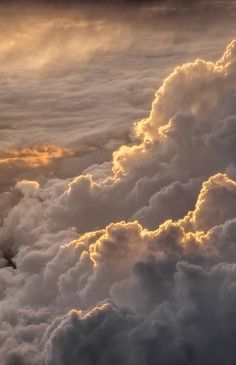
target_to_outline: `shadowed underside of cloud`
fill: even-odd
[[[104,229],[88,233],[63,245],[69,238],[69,232],[61,232],[53,235],[44,235],[43,240],[37,239],[38,248],[34,245],[30,251],[22,247],[18,252],[19,269],[16,276],[11,270],[2,271],[1,284],[5,291],[1,305],[1,315],[4,325],[1,331],[6,356],[2,355],[6,364],[81,364],[120,364],[176,364],[223,363],[234,364],[236,354],[235,349],[235,288],[236,272],[234,263],[236,258],[235,248],[236,230],[235,212],[236,194],[236,182],[223,174],[217,174],[204,183],[198,198],[195,209],[179,221],[167,221],[154,231],[145,230],[137,221],[128,223],[112,223]],[[67,308],[69,313],[65,316],[62,314]],[[61,242],[55,248],[55,241]],[[215,214],[218,208],[221,214]]]
[[[42,186],[36,181],[20,180],[11,192],[1,196],[0,265],[6,267],[6,251],[10,251],[17,264],[18,270],[2,269],[0,279],[1,358],[4,365],[93,365],[127,364],[132,365],[236,364],[235,342],[236,336],[235,314],[236,294],[236,165],[235,155],[236,117],[236,41],[232,41],[224,54],[216,63],[200,60],[177,67],[157,91],[149,116],[135,124],[132,131],[132,145],[123,145],[114,153],[112,162],[91,165],[78,177],[71,179],[50,179]]]

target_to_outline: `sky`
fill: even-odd
[[[0,361],[2,365],[212,365],[234,365],[236,360],[235,340],[236,270],[236,40],[236,2],[227,0],[99,1],[0,1],[0,301]]]

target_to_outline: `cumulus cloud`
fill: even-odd
[[[64,181],[65,189],[55,191],[53,182],[46,184],[41,190],[44,210],[54,229],[74,227],[81,233],[103,227],[112,221],[127,220],[135,218],[140,218],[148,228],[153,228],[168,218],[178,219],[189,210],[193,208],[201,182],[220,171],[225,172],[235,166],[234,149],[235,144],[233,135],[235,106],[234,99],[235,65],[234,61],[235,43],[232,41],[223,57],[215,63],[207,62],[200,60],[176,68],[174,72],[167,78],[157,92],[149,117],[135,124],[133,131],[135,139],[139,139],[131,145],[123,145],[113,154],[113,161],[103,164],[90,166],[83,174],[73,179]],[[162,214],[151,213],[152,219],[147,219],[149,212],[162,209]],[[183,205],[180,200],[181,190]],[[174,210],[171,205],[176,206]]]
[[[218,206],[218,194],[221,190],[222,182],[230,192],[235,183],[224,175],[218,174],[207,181],[203,186],[195,210],[179,221],[168,221],[155,231],[143,230],[137,222],[130,224],[122,223],[110,225],[106,230],[84,236],[64,247],[68,250],[82,250],[80,262],[84,259],[84,252],[88,251],[94,266],[94,270],[86,284],[95,286],[90,292],[91,297],[99,294],[100,289],[101,298],[110,297],[112,302],[106,301],[97,305],[91,311],[72,310],[64,318],[55,320],[45,337],[45,348],[43,356],[47,364],[68,363],[75,364],[79,361],[85,364],[91,364],[95,361],[99,364],[119,363],[132,364],[150,364],[159,362],[161,364],[190,364],[212,362],[219,364],[226,362],[233,364],[235,359],[234,336],[235,328],[233,323],[235,302],[234,297],[235,270],[234,257],[234,241],[235,220],[228,216],[222,216],[220,221],[212,223],[207,232],[196,230],[193,218],[197,213],[200,206],[211,196],[213,205]],[[136,249],[130,251],[130,242],[131,238]],[[225,203],[232,207],[235,203],[235,199]],[[124,258],[122,254],[124,242],[126,253]],[[104,286],[109,280],[110,282],[105,293]],[[206,222],[211,213],[205,215]],[[80,289],[81,294],[89,293]],[[109,275],[105,271],[104,265],[108,269]],[[98,282],[94,282],[94,274],[97,278]],[[113,260],[119,263],[110,265]],[[219,351],[214,348],[217,342]],[[81,272],[76,277],[81,278]],[[99,298],[92,299],[96,302]]]
[[[149,116],[134,124],[130,144],[123,145],[114,152],[112,160],[87,166],[81,175],[69,179],[51,178],[44,184],[27,180],[19,181],[11,191],[1,195],[0,266],[6,266],[5,252],[8,248],[17,264],[17,271],[9,267],[1,269],[0,333],[1,343],[0,356],[4,365],[26,365],[123,364],[131,365],[174,364],[234,364],[236,357],[234,342],[235,334],[235,246],[236,232],[235,127],[235,113],[236,41],[232,41],[223,56],[216,63],[200,60],[177,67],[157,91]]]
[[[231,214],[223,215],[220,220],[212,223],[207,231],[197,230],[194,218],[209,197],[212,205],[218,206],[218,200],[223,184],[228,192],[236,189],[236,183],[225,175],[219,174],[209,179],[203,186],[195,210],[179,221],[167,221],[155,231],[145,230],[138,222],[128,223],[113,223],[105,229],[86,234],[68,244],[62,245],[46,264],[43,259],[29,253],[27,257],[22,257],[20,270],[24,273],[25,284],[18,292],[18,304],[8,298],[8,306],[1,305],[1,313],[15,324],[15,334],[26,344],[10,350],[15,340],[13,335],[6,347],[8,351],[5,364],[20,361],[26,365],[28,356],[36,364],[75,364],[79,361],[85,364],[109,364],[112,360],[116,363],[135,364],[153,363],[170,364],[204,362],[206,358],[218,365],[227,361],[234,363],[235,353],[233,337],[234,331],[234,298],[235,266],[234,262],[235,218],[231,219]],[[76,304],[77,309],[70,310],[66,316],[61,315],[66,308],[71,309]],[[228,209],[235,205],[235,199],[227,201]],[[211,213],[214,221],[214,210],[204,216],[207,222]],[[15,307],[19,306],[16,319],[12,318]],[[6,275],[11,271],[3,273],[2,281],[7,285]],[[220,352],[215,352],[215,343],[221,344]],[[40,355],[36,355],[37,347],[43,350]],[[29,310],[21,309],[26,302]],[[46,324],[50,317],[51,325]],[[17,281],[14,289],[17,290]],[[33,314],[30,308],[34,308]]]
[[[162,80],[176,65],[193,59],[198,56],[214,59],[219,56],[219,51],[231,38],[235,34],[234,5],[227,2],[180,2],[165,1],[143,2],[89,2],[74,1],[65,3],[58,1],[2,1],[0,5],[0,64],[1,68],[0,87],[0,141],[0,153],[10,149],[36,148],[38,151],[45,144],[56,145],[73,151],[73,155],[68,155],[49,166],[54,177],[66,178],[79,175],[92,164],[110,161],[112,153],[121,145],[130,143],[129,134],[131,124],[147,115],[156,88],[161,84]],[[14,169],[0,166],[1,190],[6,191],[19,179],[35,179],[43,183],[48,180],[48,169],[27,170],[17,164]],[[224,26],[220,26],[219,15],[224,19]]]

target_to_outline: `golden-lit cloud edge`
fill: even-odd
[[[200,60],[177,68],[158,91],[149,117],[139,122],[134,128],[135,143],[131,146],[124,145],[114,153],[112,163],[91,166],[81,175],[68,180],[52,179],[42,186],[34,181],[21,180],[16,185],[14,190],[21,193],[21,198],[8,209],[1,228],[2,250],[9,245],[15,253],[19,268],[16,274],[9,269],[4,271],[2,284],[6,294],[2,304],[2,317],[8,315],[10,331],[15,331],[9,342],[9,330],[3,334],[9,360],[34,358],[34,363],[64,364],[70,354],[70,364],[84,363],[93,364],[95,356],[101,363],[142,364],[148,359],[153,363],[159,358],[161,364],[189,364],[192,358],[202,361],[210,356],[216,364],[223,351],[216,354],[215,338],[232,353],[232,365],[235,358],[235,343],[231,339],[234,332],[236,259],[235,247],[236,221],[235,138],[235,71],[236,42],[232,41],[222,58],[214,64]],[[148,217],[146,226],[133,218],[142,209],[150,210],[155,229],[148,228]],[[27,323],[24,332],[33,321],[35,341],[23,346],[22,323]],[[174,208],[178,208],[179,219],[169,219]],[[11,351],[14,343],[18,343],[22,339],[16,353]],[[206,338],[212,340],[211,351],[206,344]],[[8,296],[9,280],[14,287]],[[168,216],[160,219],[161,211],[166,211]],[[194,194],[185,206],[188,196],[194,189]],[[225,363],[226,350],[219,364]],[[16,313],[20,323],[12,321]],[[194,198],[195,207],[189,210]]]
[[[41,166],[45,166],[51,163],[53,160],[63,158],[63,157],[72,155],[74,153],[70,149],[48,144],[38,147],[21,147],[16,149],[12,148],[4,150],[0,150],[0,165],[25,165],[31,168],[36,168]]]

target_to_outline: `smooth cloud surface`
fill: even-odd
[[[1,294],[0,310],[1,324],[1,357],[3,365],[92,365],[121,364],[134,365],[235,364],[236,356],[235,344],[236,256],[236,163],[235,159],[236,111],[236,41],[232,41],[220,60],[215,63],[199,60],[176,68],[157,91],[149,117],[133,125],[133,145],[122,145],[113,155],[113,161],[91,166],[74,179],[50,179],[45,185],[25,180],[18,182],[13,191],[3,194],[0,201],[2,226],[0,230],[1,267],[6,266],[6,255],[14,256],[18,269],[2,269],[0,278]]]

